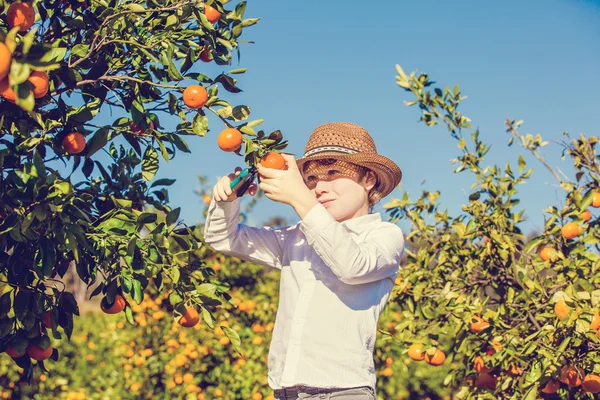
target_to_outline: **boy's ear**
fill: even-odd
[[[367,190],[369,190],[373,188],[376,185],[377,181],[377,177],[375,173],[371,171],[368,171],[367,174],[365,182],[367,186]]]

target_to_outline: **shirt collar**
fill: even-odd
[[[356,233],[359,233],[364,231],[368,228],[375,223],[381,222],[381,217],[380,213],[371,213],[373,214],[368,214],[355,218],[349,219],[340,223],[348,229]]]

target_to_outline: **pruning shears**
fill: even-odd
[[[240,173],[230,184],[231,189],[235,188],[242,180],[247,179],[238,189],[236,193],[238,197],[242,197],[246,192],[250,186],[254,181],[256,177],[258,172],[254,165],[244,169]]]

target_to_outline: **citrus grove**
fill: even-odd
[[[209,63],[226,69],[233,63],[243,31],[259,21],[245,16],[246,2],[191,1],[43,0],[32,3],[0,0],[0,247],[0,398],[108,398],[273,399],[266,382],[266,357],[276,311],[278,279],[276,272],[211,252],[202,242],[202,227],[187,226],[169,204],[170,179],[154,179],[161,163],[190,152],[187,142],[207,135],[214,148],[239,155],[248,166],[259,163],[270,168],[286,168],[279,153],[288,145],[279,131],[254,130],[263,120],[249,120],[250,107],[231,104],[228,99],[241,91],[235,78],[246,71],[242,67],[210,76],[200,72]],[[592,399],[600,392],[600,282],[598,250],[600,231],[595,214],[600,205],[600,167],[596,162],[596,137],[565,135],[564,152],[573,162],[573,180],[558,174],[542,156],[543,138],[517,132],[523,121],[506,120],[509,146],[517,142],[555,176],[564,192],[564,203],[544,210],[544,231],[531,235],[523,234],[524,211],[518,209],[518,189],[532,174],[521,154],[516,167],[484,166],[489,147],[458,109],[463,98],[458,88],[434,88],[427,74],[406,73],[398,66],[397,84],[413,97],[406,104],[417,107],[426,126],[445,125],[461,152],[454,162],[456,172],[473,174],[472,192],[465,199],[461,214],[453,216],[439,204],[440,192],[425,191],[413,201],[407,193],[384,206],[392,222],[409,221],[413,229],[406,233],[407,249],[390,302],[381,317],[375,354],[379,399],[427,398],[496,399]],[[80,304],[63,280],[72,274],[86,285],[93,312],[80,316]],[[202,190],[202,201],[210,203],[210,193]]]
[[[226,304],[235,305],[226,292],[232,287],[218,278],[197,250],[204,248],[199,228],[187,226],[179,217],[180,209],[170,207],[168,189],[174,179],[154,179],[161,162],[168,162],[180,153],[190,153],[187,142],[209,135],[214,146],[243,157],[248,166],[261,161],[265,155],[283,150],[287,144],[278,130],[270,134],[254,130],[263,120],[249,120],[250,107],[231,104],[227,98],[241,91],[234,76],[245,73],[244,67],[210,76],[200,72],[207,62],[225,69],[233,63],[244,30],[258,22],[258,18],[245,18],[246,2],[191,1],[47,0],[28,2],[0,0],[0,247],[0,351],[20,370],[20,381],[32,381],[35,371],[48,373],[51,364],[76,355],[67,353],[80,311],[78,301],[62,280],[70,270],[92,290],[88,297],[99,299],[97,311],[107,315],[116,314],[120,322],[136,325],[136,314],[151,288],[170,305],[163,318],[188,329],[203,324],[214,331],[216,310]],[[227,326],[221,330],[234,349],[239,350],[240,334]],[[170,121],[172,126],[162,126],[161,119]],[[214,120],[209,133],[209,114]]]
[[[403,218],[411,223],[412,229],[406,236],[409,246],[398,277],[399,283],[390,301],[401,308],[402,320],[395,328],[396,334],[390,336],[395,346],[413,360],[441,360],[452,365],[443,380],[443,385],[457,389],[456,399],[593,399],[600,394],[600,282],[598,248],[600,230],[594,211],[600,207],[600,167],[596,160],[596,137],[564,135],[563,152],[573,163],[573,179],[558,174],[540,153],[546,144],[540,135],[522,135],[517,131],[523,121],[506,120],[508,144],[518,143],[556,178],[564,195],[562,203],[544,210],[544,231],[531,235],[523,234],[524,210],[518,210],[518,188],[527,182],[533,171],[527,168],[525,156],[519,154],[517,166],[484,165],[484,158],[491,148],[481,140],[479,130],[471,127],[470,120],[458,111],[462,96],[459,88],[434,88],[427,74],[414,72],[408,75],[397,65],[397,84],[414,98],[405,102],[407,106],[418,106],[422,122],[429,126],[444,125],[457,143],[460,154],[453,162],[456,173],[472,173],[473,184],[459,215],[453,216],[439,204],[440,192],[426,191],[412,201],[407,193],[385,205],[393,222]]]

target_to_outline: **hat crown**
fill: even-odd
[[[305,148],[305,153],[313,153],[315,150],[322,149],[326,151],[333,147],[338,147],[346,150],[352,153],[377,153],[376,146],[367,130],[356,124],[345,122],[334,122],[321,125],[314,129]]]

